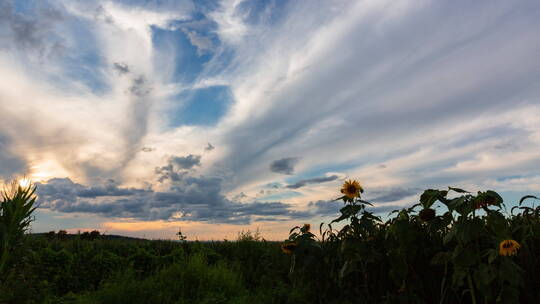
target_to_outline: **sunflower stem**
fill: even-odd
[[[474,288],[474,287],[471,276],[469,270],[467,270],[467,278],[470,291],[471,296],[472,304],[477,304],[476,299]]]

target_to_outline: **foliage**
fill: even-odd
[[[31,214],[35,209],[34,204],[36,199],[35,192],[35,188],[31,185],[24,187],[20,186],[15,180],[10,189],[6,189],[1,193],[0,210],[0,275],[2,275],[8,265],[14,261],[10,257],[20,244],[22,240],[23,235],[28,228],[32,220]]]
[[[340,211],[341,215],[330,223],[324,231],[321,223],[321,241],[316,241],[316,236],[297,227],[292,229],[289,238],[284,244],[296,244],[291,260],[290,275],[313,295],[312,303],[355,303],[359,301],[370,303],[464,303],[531,303],[540,295],[538,288],[540,281],[534,274],[538,273],[540,264],[536,256],[539,252],[540,207],[534,208],[521,206],[525,199],[538,199],[532,196],[524,197],[517,207],[522,213],[507,217],[503,213],[503,199],[494,191],[479,192],[475,195],[461,189],[450,187],[446,190],[427,189],[420,197],[420,202],[410,208],[394,211],[396,216],[384,222],[364,208],[371,203],[362,200],[359,193],[340,197],[344,204]],[[447,211],[439,215],[432,207],[437,203],[442,203]],[[340,230],[332,229],[334,223],[345,223]],[[311,281],[310,277],[325,278]]]
[[[3,229],[18,237],[9,243],[11,256],[0,281],[0,303],[295,303],[535,303],[540,296],[540,279],[536,275],[540,270],[540,207],[535,207],[536,197],[527,195],[507,214],[501,197],[494,191],[472,193],[451,187],[446,190],[428,189],[421,195],[418,204],[406,209],[394,211],[389,219],[384,221],[369,211],[370,203],[362,199],[363,188],[352,180],[341,189],[344,196],[336,199],[344,204],[333,222],[319,225],[317,231],[309,224],[293,227],[284,243],[266,241],[258,231],[241,231],[236,241],[211,242],[181,241],[154,241],[130,239],[112,239],[96,231],[72,235],[63,230],[41,234],[23,235],[29,224],[32,207],[28,209],[19,230]],[[33,204],[33,191],[18,195],[18,205]]]

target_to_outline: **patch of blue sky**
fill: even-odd
[[[198,47],[192,44],[188,36],[188,34],[180,29],[170,30],[157,27],[152,27],[152,37],[155,48],[159,50],[160,48],[169,49],[171,45],[173,46],[176,60],[176,64],[172,81],[178,83],[189,84],[194,82],[200,75],[204,68],[204,64],[210,60],[212,56],[211,50],[201,52]],[[200,33],[196,33],[204,37],[208,37]]]
[[[298,192],[292,191],[284,191],[286,192],[277,193],[266,195],[257,199],[258,201],[267,202],[277,201],[281,201],[292,198],[302,196],[302,194]]]
[[[192,125],[213,126],[225,115],[233,99],[229,86],[213,86],[210,87],[185,91],[175,97],[178,102],[178,107],[170,112],[169,122],[171,127],[175,127],[183,125]]]
[[[21,14],[28,16],[32,16],[35,15],[35,9],[37,4],[39,4],[39,1],[33,0],[28,0],[26,1],[14,1],[12,2],[14,11]]]

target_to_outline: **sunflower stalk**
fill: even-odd
[[[467,279],[470,291],[471,298],[472,302],[472,304],[476,304],[477,303],[476,300],[475,290],[470,273],[469,269],[467,272]]]

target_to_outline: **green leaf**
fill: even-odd
[[[472,211],[472,206],[469,206],[469,200],[471,196],[469,195],[465,195],[467,196],[462,196],[455,198],[451,200],[447,203],[447,207],[451,210],[454,210],[462,215],[466,215]]]
[[[451,254],[448,252],[439,252],[431,259],[430,263],[433,265],[443,265],[449,262],[451,258]]]
[[[502,239],[508,237],[509,233],[508,228],[508,222],[506,218],[499,212],[495,211],[490,211],[487,217],[487,227],[498,237]]]
[[[446,194],[441,193],[441,191],[433,189],[426,189],[420,197],[420,202],[424,208],[429,208],[438,200],[442,202],[446,200],[445,199]]]
[[[362,208],[362,206],[358,205],[346,205],[346,206],[340,209],[341,215],[339,218],[333,220],[331,223],[336,222],[338,222],[351,217],[352,216],[357,214]]]
[[[499,255],[498,256],[498,251],[495,249],[490,249],[488,252],[488,263],[491,264],[496,260]]]
[[[540,200],[540,198],[537,197],[532,195],[527,195],[523,197],[522,197],[519,202],[519,204],[520,206],[523,202],[524,201],[527,199],[531,198],[535,199]]]
[[[459,188],[449,187],[448,186],[449,190],[454,191],[460,193],[470,193],[470,192]]]
[[[457,233],[457,231],[456,226],[453,226],[451,230],[444,236],[443,241],[443,242],[445,245],[452,241],[455,237]]]

